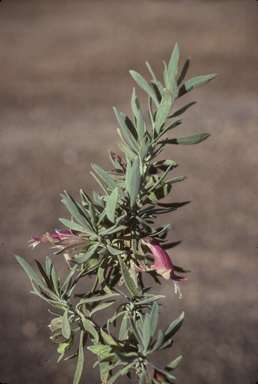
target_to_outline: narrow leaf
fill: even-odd
[[[128,147],[129,146],[123,143],[118,143],[118,145],[121,150],[122,151],[131,158],[132,158],[132,159],[137,157],[137,153],[136,153]]]
[[[169,371],[172,370],[176,369],[178,367],[182,360],[182,356],[180,356],[175,359],[169,364],[165,367],[165,370]]]
[[[152,348],[148,352],[148,354],[150,354],[154,352],[159,350],[162,346],[165,340],[165,336],[163,331],[160,328],[158,332],[157,338]]]
[[[119,255],[118,258],[120,265],[122,274],[126,285],[132,296],[139,297],[140,295],[140,294],[132,278],[131,277],[129,272],[124,262]]]
[[[104,309],[108,307],[116,302],[115,300],[107,302],[101,304],[96,307],[91,311],[90,315],[92,315],[96,312],[100,310]]]
[[[108,173],[98,166],[93,164],[92,163],[92,167],[97,174],[113,189],[118,188],[120,195],[125,196],[124,192],[122,190],[118,185],[112,178]]]
[[[204,85],[216,77],[217,77],[217,74],[209,74],[211,75],[202,76],[198,76],[189,80],[181,86],[178,92],[178,97],[180,97],[192,90],[193,88],[197,88],[202,86]]]
[[[210,135],[209,133],[198,133],[192,135],[176,138],[163,141],[160,141],[167,144],[186,145],[190,145],[197,144],[207,139]]]
[[[126,311],[121,323],[119,334],[119,340],[124,341],[126,338],[126,336],[128,328],[128,316],[129,312],[127,311]]]
[[[135,143],[135,140],[131,134],[129,129],[128,128],[126,123],[127,117],[125,114],[121,113],[119,113],[115,107],[113,107],[114,109],[115,114],[118,121],[128,141],[131,145],[133,148],[133,149],[137,151],[137,147]],[[129,121],[129,118],[128,119]]]
[[[99,243],[97,243],[88,248],[90,249],[88,249],[83,255],[77,258],[69,260],[69,263],[76,264],[80,264],[84,263],[90,259],[93,256],[97,249],[99,245]]]
[[[114,188],[112,192],[108,198],[107,204],[106,207],[106,213],[109,220],[114,223],[115,221],[115,214],[117,202],[119,197],[119,193],[118,188]]]
[[[171,56],[168,66],[168,78],[171,79],[177,76],[178,69],[179,53],[179,48],[177,43],[176,43]]]
[[[68,309],[66,309],[63,316],[62,321],[62,333],[65,338],[70,339],[71,335],[71,329],[69,320],[68,315]]]
[[[38,276],[31,266],[23,259],[17,255],[15,256],[20,265],[21,265],[29,277],[31,279],[40,287],[46,291],[48,293],[53,296],[53,299],[56,299],[58,302],[58,297],[46,286]]]
[[[153,337],[156,330],[157,325],[158,321],[158,314],[159,316],[158,306],[157,302],[155,302],[152,308],[151,314],[150,317],[150,338],[152,338]]]
[[[89,298],[85,298],[81,300],[80,301],[77,305],[78,306],[83,304],[84,303],[88,303],[100,301],[116,296],[119,296],[119,293],[110,293],[112,294],[107,294],[98,296],[94,296]]]
[[[156,116],[155,121],[154,128],[157,134],[158,136],[160,132],[168,117],[170,110],[172,106],[173,100],[171,93],[168,89],[164,88],[162,92],[162,99],[160,104],[158,107]]]
[[[88,229],[72,221],[65,219],[60,218],[59,221],[61,222],[66,226],[72,230],[78,231],[84,233],[89,233],[92,234],[93,232],[91,230],[88,232]]]
[[[129,71],[131,75],[140,87],[151,97],[157,106],[159,106],[159,102],[156,96],[156,95],[151,87],[148,83],[140,74],[136,72],[131,70],[132,71]]]
[[[130,207],[132,208],[136,201],[138,196],[141,184],[140,162],[140,161],[139,157],[137,157],[133,162],[133,163],[132,167],[128,167],[127,169],[126,176],[126,188],[128,192],[130,199]],[[130,162],[129,160],[128,164],[128,166]]]
[[[181,326],[183,322],[184,316],[184,312],[183,312],[178,319],[174,320],[165,331],[164,333],[165,337],[165,340],[167,340],[173,337],[173,336],[178,330]]]
[[[79,346],[78,359],[76,370],[74,377],[73,384],[78,384],[81,378],[82,372],[83,372],[84,358],[84,352],[83,339],[84,333],[85,332],[81,331],[80,338]]]

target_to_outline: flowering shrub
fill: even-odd
[[[76,358],[78,361],[73,383],[79,383],[83,370],[85,347],[98,358],[93,366],[99,366],[102,383],[113,384],[120,375],[131,377],[131,372],[135,370],[141,384],[169,383],[175,378],[171,373],[181,361],[181,356],[163,368],[152,362],[152,353],[172,346],[172,338],[182,324],[184,314],[175,320],[164,330],[158,329],[159,299],[166,297],[150,293],[151,288],[144,285],[144,273],[149,272],[156,283],[169,284],[173,281],[176,293],[182,296],[179,284],[188,279],[176,275],[175,272],[186,273],[184,269],[174,266],[166,250],[173,247],[177,243],[165,243],[165,238],[172,227],[169,223],[155,229],[154,221],[158,215],[169,213],[183,206],[189,202],[165,203],[159,202],[170,193],[173,184],[185,180],[185,176],[167,178],[168,174],[179,164],[170,159],[156,160],[166,145],[186,145],[197,144],[209,137],[209,133],[196,133],[189,136],[170,138],[166,136],[170,131],[181,124],[183,119],[179,118],[193,103],[187,104],[182,109],[172,111],[176,100],[193,89],[201,86],[213,79],[217,75],[198,76],[183,83],[191,60],[187,60],[178,77],[179,48],[176,44],[168,64],[164,63],[164,76],[163,83],[157,79],[149,63],[145,63],[152,77],[149,84],[138,72],[130,71],[135,81],[148,94],[148,111],[150,122],[149,129],[144,119],[140,104],[134,88],[131,101],[132,119],[114,108],[115,114],[120,126],[117,130],[122,142],[117,145],[123,153],[122,157],[110,151],[111,170],[107,171],[93,164],[93,175],[102,188],[102,193],[94,191],[92,198],[84,191],[80,191],[82,204],[77,203],[67,191],[61,197],[73,219],[59,219],[68,230],[45,234],[41,237],[32,237],[32,248],[43,242],[49,242],[56,250],[54,255],[63,254],[69,271],[64,281],[59,277],[56,269],[50,258],[46,258],[45,269],[37,260],[36,262],[41,278],[25,260],[16,255],[18,261],[31,279],[34,293],[57,309],[49,326],[51,333],[50,339],[58,346],[57,350],[60,355],[58,360]],[[78,281],[92,277],[93,284],[88,292],[74,293]],[[116,304],[118,296],[124,301],[116,307],[112,316],[107,316],[105,309]],[[68,356],[68,352],[75,341],[75,334],[79,334],[79,345],[75,352]],[[95,312],[103,312],[104,325],[100,326],[95,317]],[[126,293],[119,289],[123,283],[126,287]],[[160,280],[160,276],[169,281]]]

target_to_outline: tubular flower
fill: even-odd
[[[33,242],[29,245],[33,248],[36,247],[39,243],[46,242],[50,242],[55,247],[59,249],[58,254],[60,253],[64,254],[65,259],[68,263],[71,268],[72,264],[68,261],[72,259],[71,254],[77,253],[84,251],[86,251],[90,244],[92,243],[88,241],[88,236],[82,236],[82,233],[77,231],[72,232],[68,230],[69,231],[60,231],[57,233],[53,233],[49,234],[48,232],[41,237],[31,237]]]
[[[49,242],[53,244],[57,244],[58,243],[62,240],[66,239],[70,236],[72,236],[74,235],[70,232],[72,231],[59,231],[59,233],[53,233],[49,234],[48,232],[42,235],[44,236],[40,237],[32,237],[32,239],[33,243],[29,245],[33,248],[35,247],[42,242]]]
[[[146,270],[138,266],[135,266],[136,269],[142,272],[146,271],[155,270],[158,274],[162,276],[167,280],[172,279],[175,289],[175,293],[179,292],[179,298],[183,297],[182,296],[178,282],[186,281],[188,278],[177,276],[174,272],[174,267],[170,258],[167,253],[159,243],[149,238],[148,238],[142,240],[143,244],[147,245],[151,251],[154,257],[154,265],[146,266]]]

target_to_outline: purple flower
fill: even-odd
[[[53,244],[55,244],[64,239],[67,239],[69,235],[70,236],[74,236],[73,235],[70,230],[66,231],[59,231],[59,233],[53,233],[49,234],[48,232],[41,237],[32,237],[32,240],[29,241],[34,241],[35,242],[30,245],[34,248],[37,245],[42,242],[50,242]]]
[[[64,256],[69,265],[72,266],[69,262],[72,258],[71,254],[77,254],[81,252],[85,252],[91,243],[88,239],[88,236],[81,236],[81,232],[77,231],[72,232],[70,230],[66,231],[60,231],[53,233],[49,234],[48,232],[41,237],[32,237],[32,243],[29,245],[33,248],[39,244],[43,242],[50,242],[55,247],[59,249],[58,254],[60,253],[64,254]]]
[[[150,238],[146,238],[142,240],[142,243],[149,247],[154,257],[154,265],[146,266],[146,271],[147,271],[154,270],[160,275],[164,277],[167,280],[171,279],[174,283],[175,289],[175,293],[179,292],[179,297],[182,297],[178,282],[186,281],[188,278],[177,276],[174,272],[174,267],[170,258],[167,253],[159,243],[155,241]],[[135,268],[143,273],[145,270],[140,267],[135,265]]]

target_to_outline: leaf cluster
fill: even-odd
[[[160,202],[171,192],[173,184],[186,180],[185,176],[169,176],[178,165],[173,159],[157,159],[167,145],[190,145],[199,143],[208,138],[209,133],[197,133],[187,136],[167,137],[168,133],[183,123],[179,117],[195,103],[188,104],[178,110],[174,110],[175,101],[193,89],[201,86],[213,79],[216,75],[199,76],[185,81],[190,63],[190,57],[185,63],[180,73],[178,73],[179,49],[176,43],[168,64],[164,62],[163,80],[159,82],[148,61],[146,64],[152,79],[149,83],[136,71],[129,71],[137,84],[147,93],[149,122],[146,121],[134,88],[131,97],[132,119],[114,108],[119,127],[117,131],[121,140],[119,147],[124,155],[118,155],[110,151],[111,170],[105,170],[94,164],[92,174],[101,187],[102,192],[93,192],[92,198],[84,190],[80,190],[81,204],[65,191],[61,198],[69,212],[72,219],[59,219],[69,230],[69,234],[61,237],[54,245],[58,249],[54,255],[63,254],[69,266],[69,272],[63,284],[50,258],[46,259],[45,269],[36,261],[41,278],[25,260],[17,256],[18,261],[31,279],[33,292],[58,310],[50,324],[52,342],[58,345],[59,361],[65,356],[72,346],[76,334],[80,333],[78,349],[68,359],[77,357],[78,361],[73,383],[79,383],[83,370],[85,345],[98,359],[95,365],[99,365],[102,383],[113,384],[120,375],[131,377],[131,369],[135,370],[142,384],[169,382],[175,378],[169,373],[181,362],[181,356],[163,368],[156,365],[149,360],[149,356],[153,353],[172,346],[173,342],[172,338],[183,322],[183,314],[164,330],[158,329],[159,306],[156,302],[164,296],[149,294],[150,289],[145,287],[142,277],[136,269],[136,265],[145,270],[147,261],[152,258],[144,247],[144,239],[149,238],[159,243],[163,242],[172,226],[167,224],[155,229],[155,220],[157,216],[169,213],[190,202]],[[92,288],[87,292],[75,293],[75,289],[79,281],[84,277],[92,278]],[[105,310],[114,304],[118,304],[113,316],[109,318],[105,315]],[[103,313],[104,325],[100,326],[96,321],[95,312]],[[153,270],[151,274],[155,281],[159,283],[157,271]],[[164,244],[165,249],[177,246],[177,242]],[[117,288],[124,283],[129,294]],[[174,267],[176,271],[187,272],[184,268]],[[118,299],[123,300],[119,305]]]

